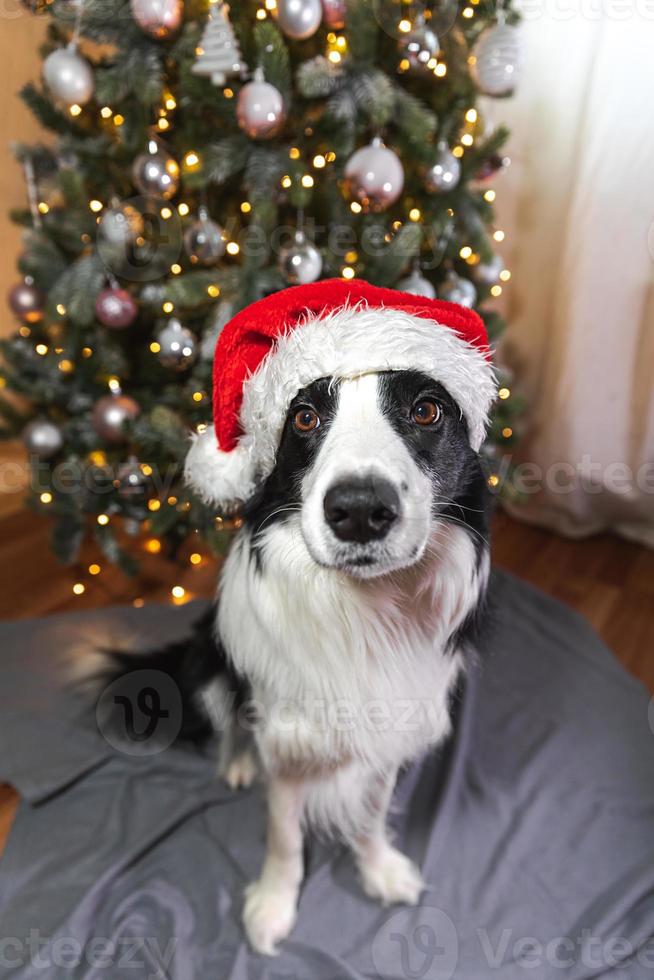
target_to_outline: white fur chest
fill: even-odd
[[[450,730],[448,697],[463,663],[459,652],[444,649],[448,637],[463,620],[479,594],[474,549],[466,532],[451,525],[439,526],[426,558],[418,566],[382,579],[358,581],[329,569],[318,568],[307,553],[296,524],[277,524],[264,534],[262,569],[257,569],[246,534],[235,542],[223,572],[218,619],[219,634],[237,669],[249,679],[262,718],[256,736],[266,769],[306,777],[323,776],[338,769],[362,766],[382,773],[399,765],[443,739]]]

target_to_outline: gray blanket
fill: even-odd
[[[63,664],[99,645],[116,644],[145,648],[183,634],[204,605],[112,609],[0,626],[0,779],[15,784],[23,799],[0,868],[0,975],[12,978],[174,978],[180,980],[335,980],[374,978],[398,980],[530,980],[654,977],[654,715],[644,688],[627,674],[579,617],[526,585],[496,571],[492,589],[499,618],[490,653],[470,671],[458,703],[454,736],[448,746],[416,763],[401,776],[395,795],[393,820],[399,845],[420,864],[430,888],[419,908],[382,908],[362,894],[350,858],[340,847],[311,840],[297,926],[274,960],[256,956],[245,945],[240,919],[243,888],[261,867],[264,839],[264,805],[260,788],[234,793],[214,777],[214,757],[176,748],[125,753],[104,738],[88,705],[62,689]]]

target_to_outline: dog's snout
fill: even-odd
[[[334,485],[327,492],[324,499],[324,511],[326,520],[333,532],[340,540],[364,543],[385,537],[398,516],[400,505],[398,494],[393,486],[386,481],[377,479],[362,481],[349,480]]]

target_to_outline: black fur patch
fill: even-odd
[[[260,568],[261,557],[258,535],[274,522],[285,521],[290,513],[299,510],[301,502],[301,481],[312,462],[335,416],[338,404],[340,385],[334,379],[322,378],[298,392],[289,408],[277,455],[275,468],[255,496],[247,504],[241,513],[245,524],[252,532],[251,550],[255,560]],[[305,406],[314,409],[320,419],[319,428],[305,434],[296,430],[292,420],[298,409]]]

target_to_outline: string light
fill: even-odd
[[[488,479],[488,485],[491,487],[497,487],[500,481],[498,474],[491,474]]]
[[[87,359],[91,357],[93,353],[93,351],[91,347],[85,346],[82,350],[82,356]]]
[[[513,431],[511,427],[505,427],[502,431],[502,436],[506,439],[508,439],[512,437],[513,433]]]
[[[355,277],[355,271],[351,266],[346,266],[342,268],[341,273],[342,277],[349,280]]]
[[[71,116],[76,117],[80,115],[82,111],[82,107],[74,102],[69,108],[69,112]]]
[[[195,391],[194,393],[193,391],[192,397],[193,401],[197,402],[201,402],[205,396],[203,392],[199,391]]]
[[[469,246],[463,246],[460,251],[459,254],[462,259],[468,259],[472,254],[472,248]]]
[[[186,591],[182,585],[176,585],[171,588],[171,594],[173,599],[180,600],[184,599],[186,595]]]
[[[344,257],[346,262],[350,264],[356,262],[358,258],[358,254],[355,250],[351,250],[346,253]]]
[[[236,256],[240,251],[240,247],[237,242],[231,242],[227,243],[226,247],[226,251],[231,255]]]
[[[409,219],[414,222],[417,222],[421,220],[421,213],[420,209],[416,208],[412,208],[409,212]]]
[[[156,538],[148,538],[144,543],[144,548],[148,553],[153,554],[157,554],[161,552],[162,545],[160,540]]]
[[[439,62],[434,69],[434,74],[438,77],[444,77],[447,72],[447,67],[445,63]]]
[[[99,526],[105,526],[109,524],[110,520],[109,516],[107,514],[103,513],[97,516],[97,522]]]
[[[496,193],[494,189],[489,189],[483,194],[484,198],[487,202],[492,203],[496,198]]]
[[[158,353],[161,349],[160,344],[156,341],[154,341],[150,343],[150,351],[153,353]]]
[[[101,573],[101,567],[98,563],[93,563],[88,566],[88,571],[90,575],[95,576]]]
[[[215,284],[209,284],[207,287],[207,292],[209,296],[213,298],[217,298],[220,294],[220,287]]]
[[[292,181],[291,177],[288,175],[284,175],[281,180],[281,186],[286,189],[290,187],[291,187]]]
[[[251,204],[247,201],[245,201],[241,203],[240,208],[241,212],[245,214],[250,213],[252,209],[252,208]]]
[[[171,495],[171,496],[168,497],[167,502],[170,506],[175,506],[177,503],[177,497]]]
[[[498,242],[502,242],[505,238],[505,235],[504,231],[500,230],[496,230],[493,235],[494,240]]]
[[[89,462],[96,466],[100,467],[105,465],[107,461],[106,455],[103,451],[99,450],[95,450],[90,452],[88,458]]]
[[[507,387],[501,387],[498,392],[498,397],[502,400],[507,400],[510,396],[510,389]]]
[[[112,115],[112,109],[108,106],[103,106],[100,110],[100,114],[103,119],[109,119]]]
[[[162,310],[166,313],[170,313],[174,311],[174,305],[172,301],[165,301],[162,305]]]
[[[471,108],[466,111],[465,117],[466,121],[472,123],[476,123],[478,118],[477,110],[475,108]]]
[[[124,117],[120,114],[116,114],[113,118],[113,122],[114,126],[119,127],[123,125],[124,121]]]
[[[82,595],[85,591],[85,587],[83,583],[78,582],[73,585],[72,590],[75,595],[78,596]]]
[[[350,208],[353,213],[357,214],[361,213],[362,209],[362,205],[355,201],[354,201],[350,203]]]
[[[467,7],[463,10],[462,14],[464,18],[469,19],[473,17],[474,15],[474,9],[471,7]]]
[[[63,304],[59,303],[56,307],[56,312],[61,316],[65,316],[66,312],[66,308]]]
[[[175,109],[177,104],[175,98],[171,94],[167,94],[164,101],[165,108],[168,110],[171,110]]]
[[[321,154],[317,154],[313,159],[313,166],[319,169],[323,169],[326,165],[326,158]]]
[[[289,150],[289,158],[295,160],[300,159],[300,149],[297,147],[291,147]]]
[[[120,393],[121,390],[120,381],[117,377],[113,376],[108,378],[108,386],[110,390],[114,393]]]
[[[40,494],[40,499],[41,503],[46,504],[46,505],[51,503],[53,498],[51,493],[46,491]]]
[[[199,168],[200,163],[200,158],[196,151],[188,151],[184,158],[184,164],[187,169],[191,170]]]
[[[461,146],[456,145],[452,150],[452,154],[457,158],[461,158],[464,154],[464,150],[462,146]]]
[[[38,205],[38,211],[42,214],[44,215],[48,213],[50,209],[49,208],[48,204],[45,202],[39,202]]]
[[[104,208],[102,202],[96,199],[94,199],[89,202],[89,208],[95,213],[99,212]]]
[[[172,215],[172,210],[166,206],[161,208],[160,215],[164,220],[168,220]]]
[[[144,599],[140,597],[138,597],[133,600],[132,604],[134,608],[142,608],[144,604]]]
[[[140,467],[141,471],[145,476],[149,476],[153,474],[153,469],[151,465],[147,463],[142,463]]]
[[[474,141],[474,137],[470,133],[466,133],[461,136],[461,142],[463,145],[468,147],[473,145]]]
[[[173,265],[171,265],[170,270],[173,275],[177,275],[181,273],[182,269],[182,267],[177,263],[173,263]]]
[[[62,359],[58,365],[59,370],[63,373],[70,373],[74,371],[74,364],[71,360],[67,359]]]
[[[155,512],[159,510],[161,506],[161,502],[157,499],[152,499],[148,501],[148,508],[151,512]]]
[[[44,356],[48,353],[48,346],[42,343],[40,343],[35,346],[35,350],[39,355]]]
[[[223,95],[226,99],[230,99],[234,97],[234,93],[232,89],[228,87],[223,90]]]
[[[202,560],[202,556],[198,553],[192,553],[189,559],[190,563],[194,565],[199,565]]]
[[[500,272],[500,279],[505,282],[509,281],[511,278],[511,272],[507,269],[505,269]]]
[[[189,206],[183,202],[178,205],[178,212],[180,216],[184,216],[188,215],[189,211]]]
[[[399,21],[398,28],[401,33],[408,33],[412,30],[412,25],[410,21],[406,18]]]
[[[502,294],[502,287],[498,284],[492,286],[490,291],[492,296],[496,298]]]
[[[310,188],[314,186],[314,181],[313,177],[309,174],[304,174],[301,179],[302,186],[306,188]]]

